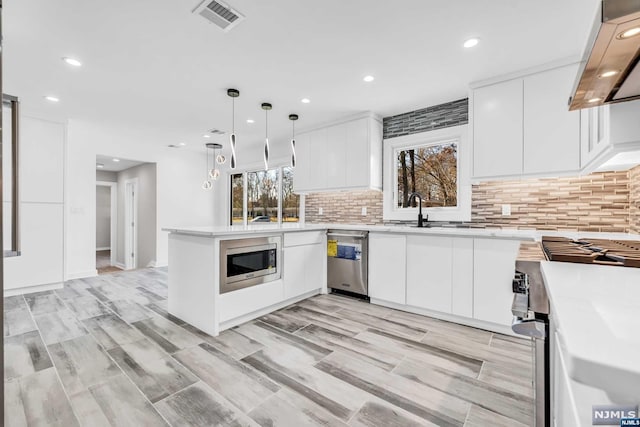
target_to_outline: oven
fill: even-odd
[[[551,425],[552,401],[550,391],[550,351],[548,338],[551,318],[550,313],[550,305],[540,269],[540,262],[546,259],[539,243],[522,242],[515,266],[515,272],[512,289],[514,295],[511,309],[514,316],[512,325],[512,329],[515,333],[532,339],[533,382],[535,403],[534,410],[534,427],[546,427]]]
[[[220,241],[220,295],[229,292],[281,279],[281,257],[282,235],[256,238],[225,240]]]

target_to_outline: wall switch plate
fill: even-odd
[[[511,214],[511,205],[509,204],[503,204],[502,207],[502,216],[510,216]]]
[[[367,214],[367,207],[362,207],[361,211],[361,215],[364,216],[368,215]]]
[[[320,207],[318,213],[318,215],[323,215],[323,209],[324,208]]]

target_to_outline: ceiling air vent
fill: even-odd
[[[244,19],[244,15],[230,7],[230,6],[222,2],[214,0],[205,0],[197,6],[193,11],[193,13],[197,13],[219,27],[226,32],[228,31]]]
[[[209,130],[209,133],[215,135],[224,135],[226,132],[219,129],[216,129],[214,128]]]

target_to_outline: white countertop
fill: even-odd
[[[640,268],[632,268],[553,262],[541,262],[542,271],[564,352],[567,356],[569,376],[581,383],[601,389],[613,397],[617,396],[621,399],[640,398],[640,296]]]
[[[285,224],[281,226],[266,224],[246,226],[200,227],[166,227],[161,230],[179,234],[184,234],[208,237],[219,237],[236,235],[255,234],[308,231],[332,229],[345,230],[361,230],[373,232],[387,232],[391,233],[448,236],[492,238],[522,240],[535,240],[537,231],[530,230],[479,228],[466,228],[432,227],[419,228],[410,226],[392,225],[333,224]]]

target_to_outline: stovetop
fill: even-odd
[[[542,238],[542,245],[546,258],[551,261],[591,264],[632,267],[640,268],[640,241],[624,240],[590,239],[579,239],[575,240],[561,237],[552,237],[546,236]]]

